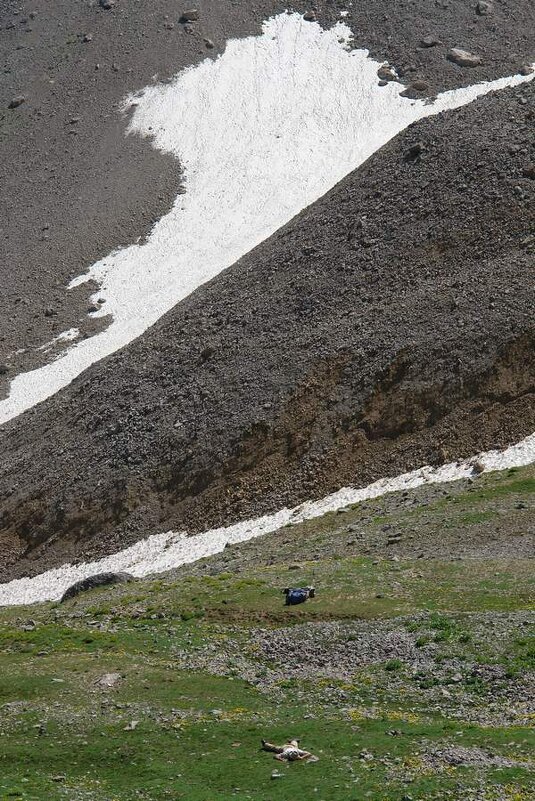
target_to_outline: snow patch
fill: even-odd
[[[416,488],[422,485],[448,482],[472,476],[476,462],[478,471],[488,472],[529,464],[535,461],[535,433],[504,451],[491,451],[482,453],[470,460],[448,464],[438,468],[427,466],[394,478],[385,478],[359,489],[347,487],[318,501],[308,501],[292,509],[285,508],[274,514],[240,522],[229,527],[220,527],[191,537],[184,533],[169,532],[151,536],[113,555],[92,562],[74,566],[67,564],[32,578],[24,578],[0,585],[0,605],[20,605],[59,599],[67,588],[75,582],[94,574],[109,571],[126,571],[138,577],[161,573],[222,551],[227,544],[235,544],[271,533],[288,524],[294,524],[326,514],[342,507],[393,492]]]
[[[155,147],[175,155],[184,169],[186,194],[179,194],[170,212],[155,225],[147,241],[111,253],[70,283],[71,288],[92,280],[100,286],[92,300],[105,299],[105,305],[91,317],[113,315],[108,329],[78,342],[50,364],[12,379],[9,397],[0,402],[0,425],[57,392],[93,363],[131,342],[188,294],[239,259],[325,193],[406,126],[422,118],[467,104],[480,95],[533,79],[534,75],[509,77],[445,93],[432,102],[401,97],[404,86],[394,82],[379,88],[376,70],[381,64],[369,57],[367,49],[350,50],[351,29],[341,20],[328,31],[296,14],[283,13],[264,22],[262,35],[229,41],[222,56],[181,71],[171,83],[154,85],[127,99],[124,106],[133,110],[129,131],[151,138]]]
[[[43,350],[47,352],[53,348],[58,343],[74,341],[80,334],[79,328],[71,328],[60,333],[54,338],[48,342],[38,348],[38,350]]]

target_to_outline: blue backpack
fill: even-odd
[[[305,602],[309,597],[313,598],[315,594],[314,588],[305,587],[307,588],[286,588],[283,592],[286,596],[285,605],[297,605]]]
[[[287,605],[295,605],[300,604],[306,601],[308,596],[307,592],[303,589],[292,589],[287,595]]]

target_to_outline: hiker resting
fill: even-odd
[[[298,740],[290,740],[284,745],[279,747],[262,739],[262,750],[274,753],[274,759],[283,762],[287,761],[289,762],[307,760],[317,761],[317,757],[313,756],[310,752],[300,749]]]

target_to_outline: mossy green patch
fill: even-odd
[[[378,501],[283,530],[277,536],[276,560],[265,558],[269,543],[244,545],[238,573],[224,568],[226,553],[205,564],[214,575],[188,571],[90,592],[66,603],[0,610],[0,801],[177,801],[245,800],[290,801],[297,798],[331,801],[443,801],[477,797],[478,801],[526,801],[535,797],[533,713],[530,709],[531,676],[535,670],[535,640],[532,614],[535,576],[532,560],[524,555],[489,557],[485,550],[467,559],[393,556],[386,539],[395,531],[418,539],[420,528],[432,533],[459,532],[467,539],[518,511],[521,533],[535,486],[532,467],[491,476],[418,504]],[[258,632],[294,642],[309,623],[348,632],[344,645],[358,656],[349,675],[339,678],[336,665],[320,659],[315,674],[307,670],[316,655],[306,637],[301,670],[294,670],[258,645]],[[320,759],[315,764],[280,764],[259,749],[261,737],[280,742],[295,736]],[[442,763],[429,753],[458,747],[504,758],[506,766]],[[349,550],[358,539],[361,518],[383,544],[382,558]],[[398,651],[365,654],[366,639],[380,626],[402,644]],[[317,586],[317,597],[298,607],[286,609],[282,589],[290,584]],[[102,683],[103,675],[117,674],[111,688]]]

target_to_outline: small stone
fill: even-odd
[[[276,770],[273,770],[271,774],[271,779],[275,779],[282,778],[284,774],[283,774]]]
[[[315,11],[311,10],[309,10],[303,14],[303,19],[306,21],[310,21],[310,22],[318,20],[317,19],[317,15]]]
[[[452,48],[447,55],[448,60],[462,67],[476,67],[482,63],[481,57],[459,48]]]
[[[12,98],[8,105],[8,109],[13,109],[17,108],[23,104],[26,100],[26,98],[24,95],[20,94]]]
[[[388,85],[389,81],[382,79],[378,81],[378,85],[382,87]]]
[[[52,777],[52,781],[58,783],[64,782],[66,780],[66,776],[62,774],[60,774]]]
[[[423,92],[428,90],[429,86],[425,81],[421,80],[416,80],[410,84],[408,88],[415,91],[419,92]]]
[[[112,688],[120,681],[122,677],[120,673],[106,673],[94,682],[95,686],[103,688]]]
[[[93,41],[93,36],[91,33],[87,33],[83,36],[82,40],[84,43],[88,43],[92,41]]]
[[[191,22],[199,20],[199,11],[196,9],[188,9],[183,12],[180,19],[181,22]]]
[[[485,466],[482,462],[478,461],[475,461],[472,466],[472,473],[476,475],[478,475],[484,472],[485,470]]]
[[[529,163],[523,170],[523,176],[530,179],[535,179],[535,163]]]
[[[420,46],[426,48],[430,48],[441,44],[440,40],[436,36],[430,35],[426,35],[428,36],[423,37],[420,42]]]
[[[455,673],[452,677],[452,682],[457,683],[463,682],[462,681],[462,675],[459,673]]]
[[[203,41],[207,49],[212,49],[215,47],[214,43],[211,39],[206,37]]]
[[[124,731],[132,731],[136,729],[140,722],[136,720],[132,720],[128,725],[124,727]]]
[[[377,76],[381,79],[387,81],[392,81],[397,79],[396,73],[390,66],[385,64],[380,67],[377,71]]]
[[[7,374],[9,370],[9,367],[5,364],[0,364],[0,376],[3,375]]]
[[[164,24],[164,28],[168,30],[173,30],[175,26],[173,22],[171,21],[166,21]]]
[[[81,121],[81,117],[77,116],[73,117],[72,116],[69,120],[69,124],[74,125],[72,124],[76,124]]]
[[[211,346],[207,346],[201,351],[200,358],[201,363],[205,363],[207,361],[214,355],[215,351],[215,349]]]
[[[301,567],[300,565],[296,564],[291,564],[293,565],[289,565],[288,570],[291,571],[299,570]]]
[[[524,76],[532,74],[533,70],[533,69],[532,65],[528,64],[526,64],[521,66],[519,70],[519,74]]]
[[[492,3],[488,2],[485,0],[479,0],[476,6],[476,13],[481,16],[487,16],[493,13],[493,7]]]
[[[106,10],[110,10],[116,5],[115,0],[99,0],[99,3],[100,7]]]
[[[424,145],[420,142],[416,142],[408,148],[405,154],[405,161],[414,161],[420,157],[424,149]]]

